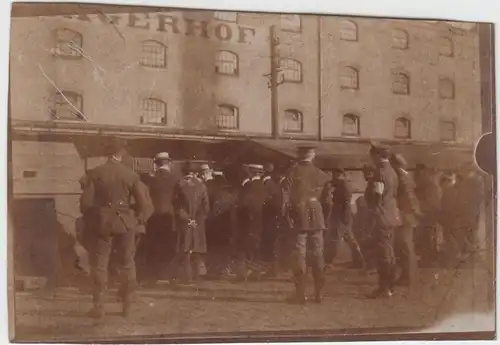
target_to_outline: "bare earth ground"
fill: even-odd
[[[309,304],[302,306],[287,305],[283,300],[294,290],[287,274],[274,281],[240,283],[205,281],[190,287],[185,286],[174,289],[166,283],[153,289],[140,290],[134,313],[128,320],[119,316],[120,306],[115,298],[116,292],[111,290],[107,300],[108,314],[100,323],[85,316],[91,305],[91,298],[75,289],[59,289],[55,297],[43,297],[34,293],[18,292],[16,296],[16,340],[97,340],[113,337],[157,335],[187,336],[196,334],[218,332],[285,331],[364,329],[383,330],[402,328],[416,332],[431,328],[433,332],[474,331],[494,330],[494,313],[485,314],[489,308],[486,296],[486,271],[466,269],[449,271],[433,269],[421,269],[419,282],[411,293],[407,288],[399,288],[396,296],[389,300],[370,300],[365,297],[375,286],[376,276],[365,276],[358,271],[341,268],[328,273],[323,305]]]

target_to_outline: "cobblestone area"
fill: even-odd
[[[120,306],[115,298],[116,292],[111,289],[107,297],[108,316],[99,323],[86,317],[86,313],[91,306],[91,298],[75,289],[59,289],[55,296],[42,296],[35,293],[21,292],[16,295],[16,340],[98,340],[112,337],[166,335],[185,336],[208,333],[238,332],[242,334],[254,331],[301,331],[328,330],[332,332],[351,329],[371,329],[375,330],[406,329],[415,332],[430,329],[443,332],[485,330],[491,330],[494,325],[494,316],[484,314],[488,309],[485,283],[485,271],[472,274],[472,270],[450,271],[425,269],[421,271],[418,285],[411,291],[406,288],[399,289],[395,297],[389,300],[370,300],[365,297],[375,286],[375,276],[366,276],[357,271],[338,268],[328,274],[323,305],[311,304],[303,306],[288,305],[283,301],[294,290],[289,276],[285,275],[273,281],[240,283],[205,281],[193,286],[179,286],[174,288],[164,283],[153,288],[140,290],[133,315],[125,320],[119,314]],[[454,320],[451,324],[445,320]]]

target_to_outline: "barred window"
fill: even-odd
[[[280,64],[281,72],[283,77],[283,81],[288,82],[292,82],[301,83],[302,81],[302,66],[300,62],[296,60],[292,59],[281,59]]]
[[[454,122],[452,121],[441,121],[440,126],[440,137],[441,141],[455,141],[456,139],[456,127]]]
[[[219,129],[239,129],[239,112],[237,107],[231,105],[223,104],[218,106],[217,125]]]
[[[445,37],[441,37],[439,41],[439,54],[443,56],[452,57],[454,54],[454,46],[453,41],[451,38]]]
[[[395,120],[394,136],[397,138],[403,139],[407,139],[411,138],[411,122],[409,119],[402,117],[399,118]]]
[[[142,101],[142,105],[140,121],[141,124],[152,125],[167,125],[167,108],[166,103],[160,100],[152,98],[147,98]]]
[[[52,117],[57,120],[74,120],[79,121],[84,120],[83,115],[83,99],[82,95],[74,92],[68,91],[63,91],[55,94],[54,101],[54,108],[52,111]]]
[[[83,36],[79,33],[70,29],[65,28],[56,30],[56,45],[54,53],[56,56],[64,58],[81,58],[82,56]]]
[[[340,79],[341,89],[358,89],[359,87],[359,73],[357,69],[353,67],[348,66],[341,68]]]
[[[167,68],[167,47],[161,43],[156,41],[149,40],[142,43],[142,54],[141,65],[146,67],[159,68]]]
[[[403,50],[408,49],[409,45],[409,37],[407,32],[403,30],[399,29],[397,29],[392,31],[392,47],[396,49],[401,49]]]
[[[347,114],[343,116],[343,122],[342,126],[343,130],[343,135],[348,136],[359,136],[360,134],[360,124],[359,117],[353,114]]]
[[[301,17],[300,15],[292,14],[282,14],[281,17],[281,30],[286,31],[300,33],[302,29]]]
[[[340,24],[340,39],[346,41],[358,41],[358,28],[355,22],[354,22],[350,20],[342,20]]]
[[[221,21],[233,22],[237,22],[238,20],[238,14],[237,12],[217,11],[214,14],[214,19]]]
[[[440,98],[445,99],[454,99],[455,95],[455,88],[454,83],[451,79],[447,78],[440,78],[439,83],[439,92]]]
[[[285,114],[284,129],[285,132],[302,132],[303,130],[303,115],[300,111],[292,109],[287,109],[289,110],[285,110]]]
[[[403,73],[393,73],[392,82],[393,93],[398,94],[409,94],[410,90],[409,83],[409,76]]]
[[[227,75],[238,75],[238,63],[239,65],[238,57],[235,53],[228,51],[219,51],[216,57],[216,63],[215,68],[217,73]]]

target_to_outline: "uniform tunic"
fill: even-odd
[[[289,198],[289,206],[290,218],[295,236],[295,247],[296,257],[294,270],[295,282],[298,294],[303,296],[305,285],[305,278],[307,270],[307,255],[308,249],[310,249],[311,263],[316,288],[319,292],[324,284],[323,232],[326,228],[322,207],[320,200],[329,176],[309,162],[304,161],[291,168],[287,177],[287,186]]]
[[[107,285],[108,277],[108,267],[113,241],[117,246],[118,254],[124,275],[123,276],[122,287],[125,291],[130,290],[135,283],[136,275],[134,258],[136,249],[136,232],[138,224],[147,222],[148,212],[148,202],[139,185],[139,176],[118,161],[111,159],[108,162],[94,169],[88,173],[86,183],[80,201],[82,214],[92,213],[93,222],[92,227],[95,238],[91,250],[92,265],[95,285],[95,293],[100,294]],[[137,204],[137,213],[130,207],[133,198]]]

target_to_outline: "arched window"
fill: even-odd
[[[355,115],[351,114],[347,114],[343,116],[343,121],[342,125],[343,131],[343,135],[348,136],[359,136],[360,134],[360,124],[359,117]]]
[[[348,66],[341,68],[340,79],[341,89],[358,89],[359,87],[359,73],[357,69],[353,67]]]
[[[302,28],[301,20],[301,16],[300,15],[292,14],[282,14],[281,17],[281,29],[284,31],[300,33]]]
[[[447,37],[441,37],[439,40],[439,54],[442,56],[453,57],[454,53],[454,46],[453,41],[451,38]]]
[[[402,117],[395,119],[395,123],[394,134],[395,138],[403,139],[407,139],[411,138],[411,122],[409,119]]]
[[[140,123],[150,125],[167,125],[167,108],[166,103],[160,100],[152,98],[147,98],[142,101]]]
[[[409,76],[404,73],[393,73],[392,79],[392,83],[393,93],[398,94],[409,94],[410,90],[409,83]]]
[[[441,141],[455,141],[456,139],[456,127],[454,122],[452,121],[441,121],[440,126],[440,137]]]
[[[216,120],[217,122],[217,127],[220,129],[239,129],[239,113],[238,108],[232,105],[224,104],[218,105],[218,111]]]
[[[83,38],[81,34],[77,32],[66,28],[61,29],[56,29],[56,46],[54,51],[54,55],[64,58],[81,58],[82,54]]]
[[[447,78],[440,78],[439,81],[439,92],[440,98],[445,99],[454,99],[455,95],[455,88],[454,83],[451,79]]]
[[[302,82],[302,66],[300,62],[296,60],[292,59],[282,59],[280,64],[281,66],[281,72],[283,77],[283,81],[288,82],[295,82],[299,83]]]
[[[355,22],[354,22],[350,20],[342,20],[340,23],[340,39],[346,41],[357,41],[358,39],[358,28]]]
[[[238,75],[238,57],[235,53],[228,51],[219,51],[216,56],[216,62],[215,69],[217,73],[227,75]]]
[[[238,13],[236,12],[220,11],[216,11],[214,14],[214,18],[217,20],[222,21],[233,22],[237,22],[238,20]]]
[[[159,68],[167,68],[167,47],[163,44],[156,41],[149,40],[142,43],[142,52],[141,65],[146,67]]]
[[[287,109],[289,110],[285,110],[285,114],[284,129],[285,132],[302,132],[303,130],[303,116],[302,112],[299,111],[294,109]]]
[[[409,45],[409,36],[407,32],[403,30],[399,29],[397,29],[392,31],[392,47],[396,49],[401,49],[403,50],[408,49]]]
[[[58,92],[54,95],[54,108],[52,111],[52,117],[57,120],[68,120],[79,121],[84,120],[83,113],[83,98],[80,94],[70,91],[64,91]]]

